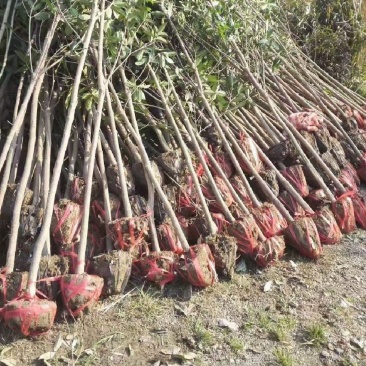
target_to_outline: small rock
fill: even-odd
[[[244,259],[242,259],[236,266],[235,271],[236,273],[243,274],[248,272],[248,269],[246,263]]]
[[[328,345],[327,345],[329,350],[333,351],[335,348],[333,344],[332,343],[328,343]]]
[[[340,348],[335,348],[335,352],[340,355],[344,353],[344,350]]]
[[[363,348],[365,344],[364,340],[360,339],[359,341],[357,338],[351,338],[350,341],[350,343],[362,349]]]
[[[234,364],[235,362],[235,360],[234,359],[230,359],[229,363],[230,361],[230,364]]]
[[[330,356],[330,353],[324,350],[321,352],[321,356],[327,358],[331,357]]]
[[[268,281],[264,286],[263,290],[264,292],[268,292],[271,291],[272,286],[273,282],[274,281]]]
[[[232,331],[237,331],[239,328],[238,324],[234,322],[231,322],[225,319],[218,319],[218,326],[221,327],[227,328],[231,330]]]

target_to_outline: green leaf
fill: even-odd
[[[35,19],[40,21],[44,21],[48,19],[50,19],[51,14],[48,12],[46,12],[42,11],[44,12],[39,12],[39,13],[35,15]]]
[[[80,14],[79,17],[80,20],[86,21],[90,19],[90,15],[88,14]]]
[[[70,15],[74,17],[78,17],[79,15],[78,11],[77,10],[77,9],[71,7],[69,10]]]

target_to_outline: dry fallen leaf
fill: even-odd
[[[198,356],[195,353],[191,352],[186,352],[188,353],[180,354],[173,354],[174,358],[177,358],[181,360],[192,360],[196,358]]]
[[[38,357],[40,358],[37,359],[42,360],[46,360],[46,361],[54,358],[54,357],[56,353],[57,352],[47,352],[45,353]]]

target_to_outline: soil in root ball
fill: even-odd
[[[113,251],[108,253],[102,254],[93,258],[92,269],[93,274],[100,276],[104,279],[104,284],[102,292],[102,295],[111,295],[116,294],[123,293],[129,279],[131,273],[132,259],[131,253],[119,250],[117,251]]]

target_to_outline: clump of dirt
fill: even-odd
[[[109,230],[111,238],[115,245],[115,248],[127,251],[140,245],[142,241],[149,239],[148,219],[146,215],[145,216],[133,217],[124,217],[113,221],[109,223]]]
[[[282,191],[279,196],[279,199],[292,216],[299,217],[297,216],[302,216],[305,214],[305,210],[302,207],[294,198],[288,191]]]
[[[132,173],[136,186],[136,193],[143,194],[141,195],[145,195],[147,194],[148,186],[145,175],[143,165],[141,162],[136,163],[132,164],[131,169]],[[164,184],[164,173],[160,167],[158,166],[156,162],[152,161],[151,162],[151,167],[153,171],[155,177],[159,183],[160,186]]]
[[[72,183],[71,192],[71,197],[73,201],[77,203],[82,205],[84,201],[85,190],[85,186],[86,186],[84,178],[80,177],[75,177]],[[97,181],[93,180],[92,184],[91,199],[94,200],[98,196],[99,192],[99,186]]]
[[[313,220],[317,228],[319,234],[320,240],[322,244],[335,244],[339,242],[342,237],[342,234],[334,216],[330,208],[326,206],[323,208],[313,216]]]
[[[113,166],[108,166],[106,171],[108,179],[108,187],[110,191],[114,194],[119,195],[117,196],[121,195],[121,185],[118,171],[118,167],[115,165],[111,165]],[[127,186],[128,194],[131,195],[135,194],[136,189],[135,184],[132,173],[130,167],[129,167],[125,165],[124,170],[125,178]]]
[[[322,253],[322,249],[318,232],[314,222],[311,218],[305,218],[300,218],[290,224],[284,231],[285,238],[286,242],[300,252],[304,256],[313,259],[319,258]]]
[[[235,237],[221,234],[217,235],[212,235],[205,238],[205,242],[210,248],[214,258],[216,268],[219,274],[221,274],[229,279],[233,277],[236,262],[236,258],[237,246]]]
[[[356,229],[356,224],[353,203],[351,197],[347,196],[340,197],[334,202],[332,204],[332,211],[339,227],[342,233],[350,233]]]
[[[82,216],[83,209],[80,205],[67,199],[61,199],[54,207],[54,213],[52,217],[51,226],[51,230],[52,236],[54,240],[57,244],[62,246],[71,247],[78,238],[80,232]]]
[[[145,198],[139,195],[133,195],[128,197],[131,205],[132,215],[135,216],[141,216],[146,214],[147,212],[147,202]]]
[[[60,283],[62,296],[64,305],[68,311],[72,316],[78,316],[83,312],[92,308],[98,300],[101,294],[104,284],[103,278],[85,273],[83,274],[69,274],[61,277]]]
[[[106,296],[123,293],[131,274],[132,258],[131,254],[128,252],[119,250],[115,250],[108,253],[102,254],[93,258],[92,267],[92,273],[104,279],[104,284],[102,294]]]
[[[154,252],[147,256],[140,259],[139,263],[143,276],[145,276],[148,281],[156,284],[162,287],[167,284],[175,280],[176,276],[174,272],[174,266],[177,255],[171,251],[162,251],[160,252]]]
[[[172,225],[171,220],[172,219],[167,218],[162,224],[157,227],[157,233],[159,242],[161,249],[174,252],[174,253],[181,254],[183,253],[183,249],[176,232],[175,231]]]
[[[223,209],[217,200],[212,190],[210,185],[206,179],[203,179],[202,186],[202,191],[204,195],[208,202],[209,208],[211,212],[218,213],[223,212]],[[215,183],[218,190],[223,200],[228,208],[234,201],[229,189],[225,183],[222,179],[218,177],[214,177]]]
[[[280,232],[287,227],[287,222],[278,210],[273,204],[269,203],[265,203],[259,207],[252,210],[252,214],[257,224],[263,233],[267,237],[271,237],[276,235]]]
[[[259,173],[263,180],[264,180],[275,196],[278,196],[279,192],[279,184],[276,175],[275,171],[271,169],[267,169]],[[261,184],[255,179],[251,179],[250,182],[254,190],[260,199],[264,201],[268,201],[270,197],[269,196],[262,188]]]
[[[65,275],[69,273],[70,263],[70,258],[65,257],[56,255],[52,255],[54,256],[42,257],[38,272],[38,279],[42,281],[37,282],[37,289],[42,293],[47,296],[47,298],[55,300],[57,299],[60,292],[60,284],[58,280],[56,280],[57,277]]]
[[[253,216],[247,215],[235,221],[228,226],[228,234],[235,238],[237,242],[238,249],[242,254],[247,255],[253,255],[254,249],[258,244],[258,239],[260,230]]]
[[[283,257],[285,249],[285,243],[284,236],[275,236],[270,238],[269,238],[262,242],[259,242],[258,246],[254,249],[254,253],[253,258],[257,264],[261,267],[266,267],[273,264],[278,261]]]
[[[176,269],[180,276],[193,285],[199,287],[205,287],[211,285],[215,282],[216,278],[216,273],[215,268],[214,259],[210,250],[209,246],[206,244],[201,244],[190,247],[189,251],[184,253],[184,254],[177,262]]]
[[[15,299],[19,297],[26,289],[28,278],[28,272],[14,272],[4,275],[0,275],[0,308],[2,308],[6,303]]]
[[[22,333],[25,336],[34,336],[42,334],[48,331],[52,327],[57,309],[56,303],[54,302],[42,299],[35,298],[33,299],[22,299],[11,302],[5,306],[3,315],[6,325],[14,331]]]
[[[2,216],[7,217],[5,218],[9,219],[12,217],[17,193],[18,184],[8,184],[7,187],[2,207]],[[33,191],[27,188],[26,189],[24,196],[22,205],[30,205],[33,198]]]
[[[182,158],[182,154],[181,149],[175,149],[177,150],[172,150],[165,153],[161,154],[157,157],[157,162],[164,171],[166,175],[170,181],[177,181],[181,173],[184,166],[184,161]]]

